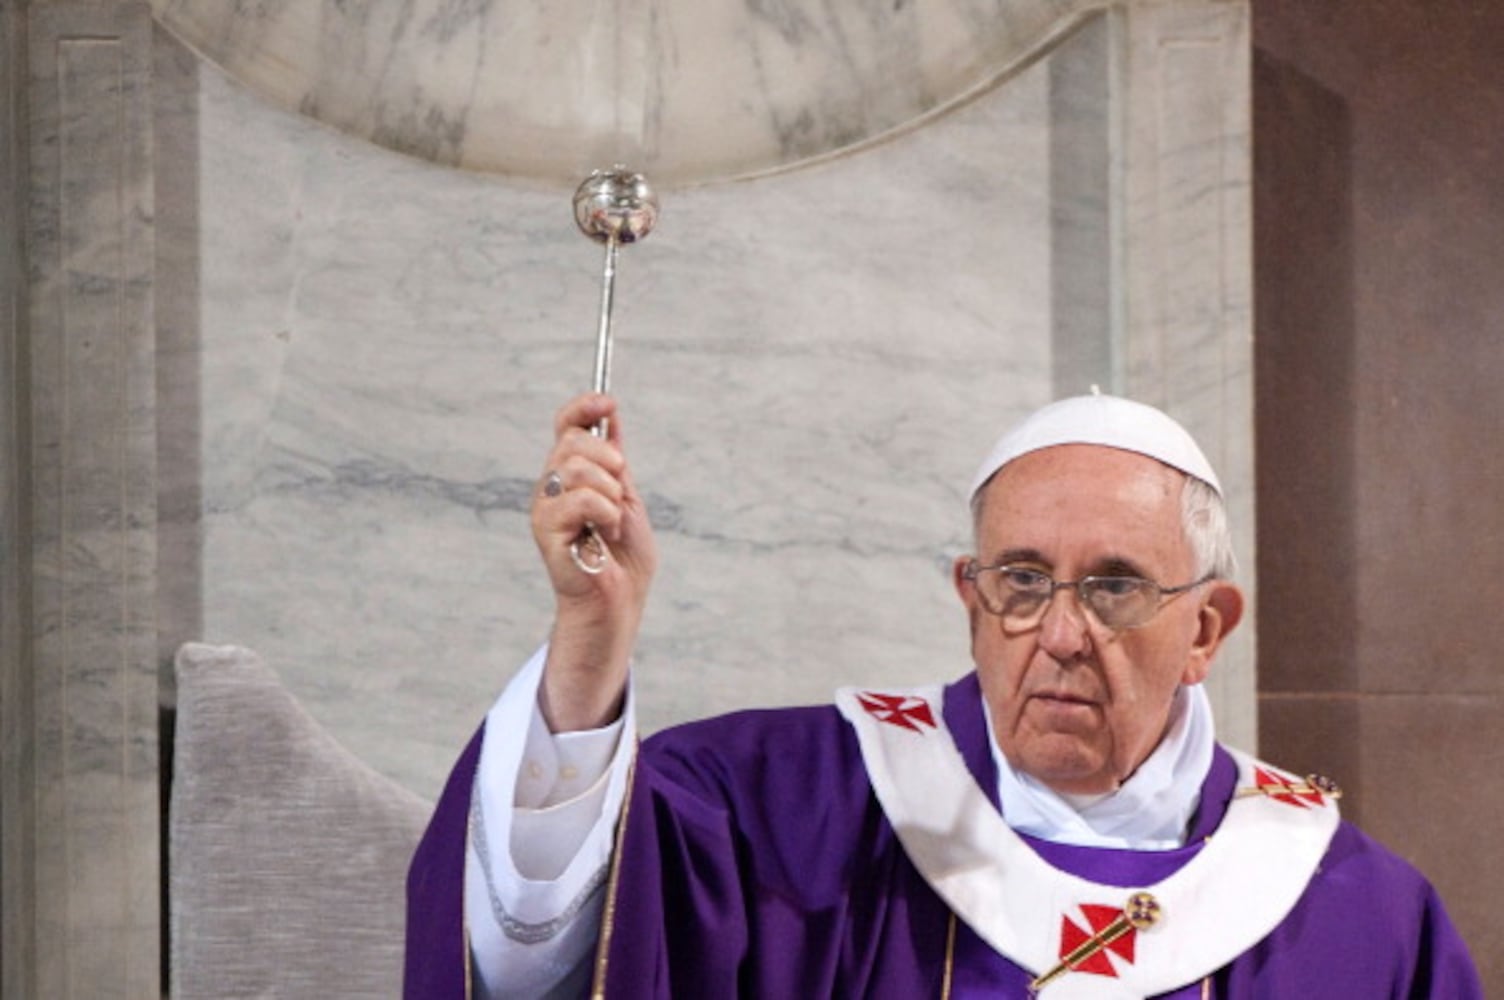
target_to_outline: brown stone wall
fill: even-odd
[[[1254,0],[1256,372],[1261,753],[1294,769],[1329,772],[1347,788],[1346,812],[1433,878],[1472,948],[1491,994],[1504,995],[1504,865],[1498,864],[1497,830],[1504,829],[1504,613],[1504,294],[1504,2],[1458,0]]]

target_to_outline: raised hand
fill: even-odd
[[[622,446],[622,423],[613,397],[592,392],[569,401],[556,415],[554,444],[536,490],[531,513],[532,531],[556,595],[556,616],[540,699],[545,718],[554,732],[600,727],[613,720],[620,711],[629,661],[657,563],[656,545],[642,498],[634,486]],[[610,552],[599,573],[584,573],[569,552],[590,525]],[[606,438],[596,437],[590,430],[604,419],[609,426]]]

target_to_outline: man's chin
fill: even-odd
[[[1079,740],[1064,736],[1045,737],[1051,743],[1064,743],[1064,746],[1045,746],[1024,755],[1021,763],[1014,766],[1059,794],[1078,795],[1103,794],[1114,790],[1118,783],[1103,757],[1082,746]]]

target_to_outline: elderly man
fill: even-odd
[[[1481,997],[1476,971],[1433,890],[1412,868],[1338,818],[1335,785],[1292,776],[1216,744],[1202,680],[1243,612],[1216,475],[1188,433],[1157,409],[1098,395],[1052,403],[1001,439],[972,488],[976,553],[954,563],[954,585],[969,615],[974,671],[947,688],[841,690],[833,706],[743,713],[672,729],[636,746],[627,666],[657,558],[648,520],[624,458],[614,401],[586,395],[563,408],[531,522],[557,596],[552,640],[512,681],[457,766],[409,873],[408,1000],[461,996],[790,997]],[[579,551],[587,531],[606,544],[604,561]],[[607,438],[589,431],[608,419]]]

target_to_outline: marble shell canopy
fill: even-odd
[[[648,175],[659,188],[754,176],[850,150],[926,122],[1022,69],[1104,4],[1099,0],[789,0],[776,4],[698,0],[561,0],[553,2],[406,0],[232,3],[197,0],[150,0],[159,23],[241,83],[275,103],[391,149],[449,166],[570,187],[595,168],[621,162]]]

